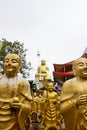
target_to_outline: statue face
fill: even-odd
[[[46,61],[45,60],[41,60],[41,64],[44,65],[46,64]]]
[[[49,82],[47,87],[50,92],[53,91],[54,86],[53,83],[50,82],[50,84]]]
[[[78,60],[77,60],[75,64],[74,70],[76,74],[76,76],[83,77],[83,78],[87,78],[87,59],[86,58],[82,58]]]
[[[16,76],[16,75],[18,72],[20,68],[20,61],[19,63],[20,59],[19,56],[15,54],[9,54],[5,57],[4,62],[4,70],[6,74],[8,77],[12,77]]]

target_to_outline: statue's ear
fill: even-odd
[[[75,77],[76,75],[76,71],[74,67],[72,67],[72,68],[74,75]]]
[[[22,65],[21,67],[21,63],[18,68],[18,74],[20,72]]]

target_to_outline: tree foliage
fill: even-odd
[[[26,59],[26,53],[28,50],[29,49],[24,49],[24,43],[20,43],[19,41],[10,42],[5,39],[2,38],[1,42],[0,40],[0,69],[3,74],[3,61],[5,56],[9,53],[14,53],[19,55],[21,59],[22,66],[20,72],[22,73],[23,77],[28,78],[30,77],[30,73],[28,72],[32,69],[31,64],[31,62],[27,62]]]

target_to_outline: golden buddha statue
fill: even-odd
[[[18,74],[19,70],[20,71],[21,64],[21,60],[19,56],[15,54],[9,54],[5,57],[4,62],[4,76],[3,74],[1,78],[0,76],[0,130],[24,130],[26,120],[31,110],[31,106],[30,101],[32,98],[31,96],[29,83],[26,79],[19,75]]]
[[[42,95],[41,109],[41,113],[44,126],[44,130],[52,129],[55,130],[53,129],[57,130],[60,130],[60,123],[61,119],[60,110],[60,103],[58,95],[54,90],[53,92],[54,86],[53,82],[49,81],[48,81],[46,85],[47,85],[47,92],[45,89],[43,96]]]
[[[39,81],[48,80],[46,79],[51,79],[51,75],[49,73],[49,68],[46,64],[46,60],[42,59],[41,61],[41,65],[39,67],[38,65],[37,73],[35,75],[36,82]]]
[[[87,59],[85,58],[80,58],[76,59],[73,63],[73,66],[72,67],[75,77],[66,81],[65,82],[63,85],[61,96],[61,111],[64,119],[66,130],[87,130]]]
[[[31,100],[32,109],[31,107],[31,112],[37,112],[37,114],[40,109],[40,100],[36,93],[33,93],[32,102]]]

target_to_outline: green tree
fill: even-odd
[[[30,73],[29,73],[32,68],[31,66],[31,62],[27,62],[26,59],[26,53],[28,50],[29,49],[24,49],[24,43],[20,43],[19,41],[10,42],[3,38],[2,39],[0,42],[0,69],[3,74],[3,61],[5,56],[9,53],[13,53],[17,54],[21,57],[21,61],[22,65],[20,73],[21,72],[23,76],[24,77],[29,79],[30,75]]]

